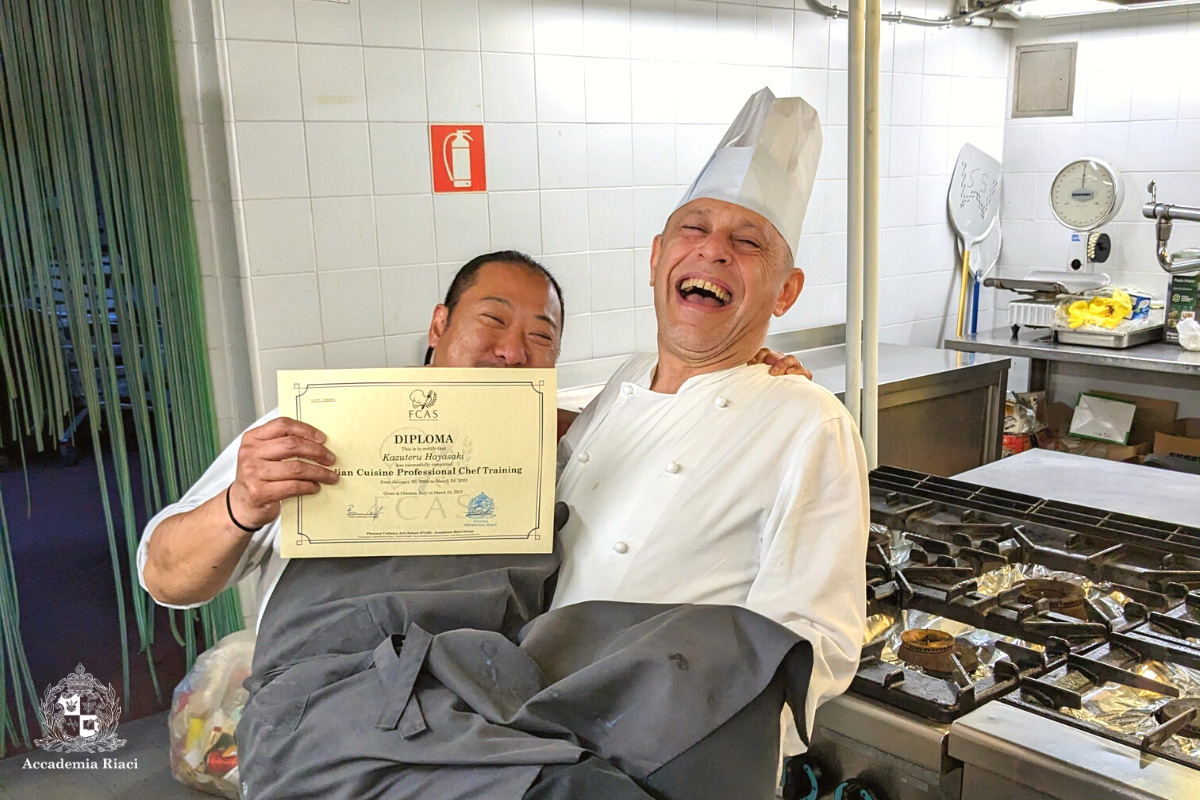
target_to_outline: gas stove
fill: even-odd
[[[961,800],[1008,797],[1004,776],[973,769],[970,758],[955,757],[956,732],[963,731],[963,752],[976,753],[980,731],[999,718],[1008,726],[988,744],[1011,762],[1026,728],[1058,742],[1072,742],[1086,766],[1088,747],[1108,750],[1155,769],[1169,789],[1138,794],[1144,771],[1127,787],[1111,776],[1112,797],[1200,797],[1200,530],[1005,492],[893,468],[880,468],[870,476],[872,532],[868,554],[869,626],[858,671],[848,694],[821,711],[805,774],[827,775],[812,795],[845,778],[840,797]],[[1063,791],[1038,791],[1011,775],[1011,797],[1101,797],[1084,781],[1061,781]],[[1030,744],[1031,759],[1051,747]]]

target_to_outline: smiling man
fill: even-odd
[[[821,138],[816,112],[800,98],[776,99],[766,88],[752,97],[653,245],[650,266],[658,328],[658,353],[635,356],[623,365],[559,443],[559,496],[571,513],[561,534],[564,552],[554,608],[592,600],[744,606],[788,627],[812,644],[814,659],[804,718],[810,731],[816,706],[846,689],[856,669],[865,621],[865,556],[869,521],[867,473],[861,440],[845,408],[830,392],[800,377],[769,378],[765,368],[746,364],[765,339],[771,317],[784,314],[796,301],[805,281],[793,258],[819,155]]]
[[[325,435],[308,424],[284,417],[275,408],[231,444],[179,501],[163,509],[147,525],[137,553],[140,583],[161,605],[187,609],[203,604],[252,573],[259,577],[260,617],[288,565],[279,550],[280,502],[289,498],[313,494],[338,480],[334,455],[324,445]],[[512,250],[478,256],[460,268],[443,302],[434,308],[428,334],[429,348],[426,363],[436,367],[554,367],[559,352],[563,319],[563,297],[557,282],[538,261]]]

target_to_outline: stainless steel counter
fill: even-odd
[[[882,343],[879,363],[880,463],[947,476],[999,458],[1003,403],[1010,360],[1002,357]],[[813,380],[844,400],[845,372],[844,325],[775,334],[767,338],[767,346],[777,351],[793,354],[813,373]],[[559,406],[577,410],[589,403],[624,360],[623,356],[559,366]]]
[[[1011,361],[998,356],[952,353],[940,349],[888,344],[880,344],[879,385],[891,391],[902,391],[929,379],[945,378],[953,373],[958,377],[975,373],[985,373],[1007,368]],[[814,381],[842,397],[845,386],[845,359],[844,326],[837,325],[818,328],[778,333],[768,336],[766,346],[777,351],[795,355],[814,375]],[[563,364],[558,367],[558,382],[560,395],[586,397],[590,400],[625,360],[627,355]],[[587,389],[595,390],[589,397],[582,391]]]
[[[947,742],[950,726],[930,721],[864,697],[848,693],[827,701],[817,710],[809,754],[826,772],[825,778],[830,785],[851,777],[866,780],[887,800],[958,800],[961,795],[962,766],[947,755]]]
[[[887,344],[880,344],[879,385],[881,394],[899,392],[934,383],[954,382],[975,376],[990,375],[1009,368],[1011,360],[993,355],[955,352],[930,348]],[[783,340],[767,341],[773,349],[796,356],[813,374],[813,380],[844,400],[846,355],[844,343],[804,348],[804,342]],[[623,356],[562,365],[559,369],[559,400],[563,407],[584,406],[599,393],[608,379],[627,358]]]
[[[1200,352],[1190,352],[1177,345],[1160,342],[1140,345],[1124,350],[1113,350],[1102,348],[1058,343],[1054,340],[1052,330],[1023,328],[1014,339],[1009,326],[988,331],[956,337],[948,337],[945,341],[945,348],[957,351],[1021,357],[1045,361],[1055,361],[1186,375],[1200,379]]]
[[[1200,476],[1048,450],[1035,449],[987,464],[955,476],[959,480],[988,487],[1181,525],[1200,526]]]
[[[1028,800],[1032,798],[1058,798],[1062,800],[1180,800],[1200,797],[1200,772],[1162,758],[1142,755],[1138,750],[999,702],[991,702],[952,723],[949,738],[949,756],[964,762],[963,797],[985,797],[991,800]]]
[[[957,382],[975,376],[990,375],[1011,365],[1009,359],[983,354],[961,353],[928,348],[881,343],[879,362],[879,385],[881,394],[892,394],[935,383]],[[846,351],[844,343],[815,349],[791,351],[813,374],[813,381],[828,389],[844,400]]]

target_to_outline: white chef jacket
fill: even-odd
[[[236,479],[237,457],[243,433],[232,441],[192,487],[175,503],[164,508],[147,523],[137,550],[138,579],[143,589],[150,593],[145,584],[144,573],[149,543],[157,527],[164,519],[196,508],[212,498],[223,493]],[[255,622],[261,621],[262,612],[287,562],[280,554],[279,534],[281,522],[277,519],[252,534],[250,541],[224,588],[233,588],[245,577],[257,572],[260,600]],[[276,407],[250,427],[258,427],[281,415]],[[199,607],[204,602],[181,605],[166,603],[154,598],[161,605],[173,608],[185,609]]]
[[[706,603],[744,606],[784,625],[812,643],[814,663],[805,715],[809,732],[819,703],[846,690],[857,668],[866,613],[865,561],[869,522],[867,470],[862,442],[844,406],[828,391],[799,376],[771,377],[767,365],[743,366],[689,378],[674,395],[649,390],[657,356],[635,354],[617,372],[560,441],[558,498],[570,506],[570,518],[562,533],[563,561],[553,607],[592,600],[668,603]]]

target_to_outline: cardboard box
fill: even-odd
[[[1200,418],[1178,420],[1168,427],[1156,433],[1153,451],[1155,455],[1175,456],[1194,461],[1200,461]]]
[[[1049,403],[1046,410],[1048,429],[1036,435],[1036,447],[1115,461],[1135,461],[1151,452],[1156,431],[1150,430],[1147,423],[1152,420],[1161,422],[1169,410],[1170,420],[1161,424],[1168,427],[1175,424],[1174,417],[1177,403],[1133,396],[1108,395],[1133,402],[1138,405],[1128,443],[1123,445],[1083,439],[1069,435],[1068,431],[1074,412],[1072,407],[1063,403]]]
[[[1197,313],[1197,298],[1200,293],[1200,274],[1173,275],[1167,290],[1166,319],[1164,337],[1167,342],[1178,343],[1180,338],[1177,329],[1178,322],[1182,319],[1195,318]]]
[[[1069,430],[1070,434],[1076,437],[1124,445],[1128,444],[1134,417],[1138,411],[1136,403],[1084,392],[1079,395]]]
[[[1157,432],[1170,429],[1175,423],[1178,412],[1178,402],[1169,400],[1107,392],[1102,392],[1103,396],[1127,402],[1132,402],[1137,406],[1127,444],[1153,444]]]
[[[1057,436],[1044,434],[1037,434],[1037,447],[1073,454],[1116,461],[1136,461],[1151,452],[1151,446],[1148,442],[1135,445],[1120,445],[1090,440],[1081,439],[1071,436]]]

